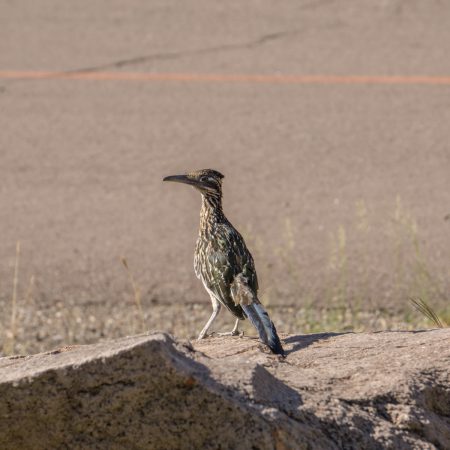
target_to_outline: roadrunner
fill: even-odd
[[[188,184],[199,190],[202,195],[202,204],[200,216],[200,227],[194,257],[194,267],[196,275],[201,280],[211,299],[213,311],[211,316],[197,338],[204,338],[223,305],[237,318],[232,332],[222,334],[235,335],[239,334],[238,327],[239,321],[248,318],[258,331],[261,340],[270,348],[273,353],[284,355],[284,351],[274,325],[257,297],[258,283],[253,259],[242,237],[224,215],[222,207],[222,180],[224,176],[215,170],[207,169],[192,172],[185,175],[166,176],[163,181],[170,181]]]

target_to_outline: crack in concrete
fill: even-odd
[[[120,68],[133,65],[137,65],[149,62],[167,60],[172,60],[190,56],[204,55],[210,53],[231,51],[243,49],[252,49],[263,45],[269,42],[277,40],[300,33],[302,30],[295,29],[292,30],[276,32],[263,35],[252,41],[241,43],[221,45],[196,49],[152,54],[134,57],[100,65],[65,71],[64,73],[93,72],[109,69]]]

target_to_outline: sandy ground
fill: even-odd
[[[193,273],[192,262],[200,202],[198,194],[184,186],[162,184],[162,176],[210,166],[224,173],[225,212],[246,237],[259,269],[264,302],[293,309],[344,306],[359,310],[408,310],[407,296],[423,296],[439,309],[448,305],[450,282],[450,82],[422,82],[404,77],[450,77],[450,5],[436,1],[258,1],[244,2],[190,1],[80,1],[32,0],[0,3],[0,189],[1,219],[0,300],[4,313],[0,321],[6,329],[9,325],[17,240],[21,242],[18,293],[23,328],[32,327],[28,338],[52,336],[57,311],[64,311],[67,330],[75,328],[73,316],[82,324],[110,320],[115,335],[129,332],[119,320],[136,307],[129,279],[119,258],[125,256],[140,292],[148,326],[177,331],[177,316],[191,316],[192,305],[201,304],[190,333],[209,316],[208,298]],[[344,82],[287,82],[289,76],[341,76]],[[400,76],[399,82],[356,82],[352,76]],[[90,70],[93,79],[62,79],[60,72]],[[131,80],[134,73],[162,73],[156,80]],[[268,76],[261,83],[253,77],[233,80],[234,75]],[[121,79],[101,79],[104,73],[123,74]],[[38,71],[51,71],[54,76],[37,80]],[[173,74],[197,75],[174,81]],[[152,316],[151,305],[164,311]],[[81,333],[76,341],[90,340]],[[204,77],[216,73],[214,82]],[[62,334],[60,341],[74,339]],[[100,333],[110,335],[106,325]]]

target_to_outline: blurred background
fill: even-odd
[[[450,322],[450,3],[438,1],[366,0],[227,1],[61,0],[11,1],[0,2],[0,203],[1,207],[0,272],[0,349],[4,354],[32,352],[158,329],[193,339],[211,314],[210,300],[193,273],[193,253],[198,230],[200,195],[184,185],[162,184],[162,177],[205,167],[224,172],[224,209],[229,219],[244,236],[255,258],[260,282],[260,296],[281,333],[354,330],[409,329],[434,325],[411,306],[409,298],[422,299],[445,321]],[[223,332],[231,328],[234,319],[223,310],[214,328]]]

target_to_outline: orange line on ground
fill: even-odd
[[[237,83],[293,84],[341,85],[339,84],[358,85],[450,85],[450,76],[369,76],[347,75],[264,75],[250,74],[212,74],[190,73],[157,73],[135,72],[98,72],[90,71],[68,72],[34,71],[0,71],[0,79],[29,80],[44,80],[48,79],[69,80],[90,80],[103,81],[107,80],[118,81],[149,81],[208,82]]]

